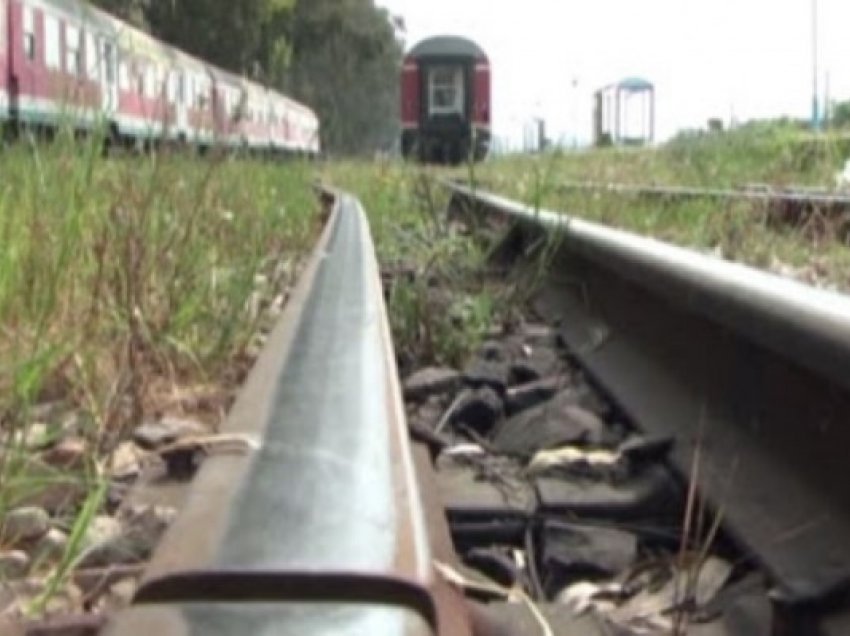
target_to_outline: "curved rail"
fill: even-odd
[[[248,442],[243,453],[208,457],[192,485],[187,503],[157,551],[131,608],[117,617],[107,634],[135,635],[220,634],[396,634],[467,633],[462,620],[454,620],[452,629],[442,629],[427,523],[409,441],[378,270],[366,218],[358,201],[343,193],[324,192],[332,207],[326,228],[284,314],[233,407],[222,432],[241,437]]]
[[[463,186],[447,184],[453,194],[452,205],[458,212],[506,220],[511,228],[502,247],[502,257],[519,260],[544,243],[553,247],[547,277],[537,298],[540,308],[562,319],[562,333],[580,362],[630,418],[648,433],[677,439],[673,461],[686,476],[693,470],[695,452],[699,449],[699,483],[730,531],[775,577],[777,597],[794,604],[827,601],[850,587],[850,488],[847,484],[845,455],[850,437],[850,299],[739,265],[550,211],[541,210]]]

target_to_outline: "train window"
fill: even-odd
[[[66,60],[65,69],[67,73],[78,75],[82,75],[80,30],[76,27],[71,25],[66,25]]]
[[[60,38],[60,32],[58,19],[51,15],[45,15],[44,26],[45,24],[45,60],[46,66],[50,69],[59,69],[61,65]]]
[[[170,104],[176,103],[178,90],[177,89],[177,71],[171,71],[167,73],[166,90],[167,88],[167,99]]]
[[[123,91],[130,91],[130,75],[128,67],[126,63],[122,61],[119,65],[119,88]]]
[[[34,13],[33,8],[25,5],[23,12],[23,43],[24,53],[27,59],[31,60],[35,60],[36,56],[36,39]]]
[[[94,33],[89,32],[85,32],[85,52],[84,54],[86,62],[87,73],[89,80],[95,80],[99,79],[99,57]]]
[[[143,92],[146,97],[152,99],[157,98],[156,81],[156,68],[152,66],[147,66],[145,70],[143,82],[144,88]]]
[[[464,100],[463,69],[457,66],[438,66],[431,69],[429,76],[429,108],[430,114],[445,114],[462,113]]]

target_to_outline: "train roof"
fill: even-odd
[[[643,78],[637,77],[628,77],[616,82],[605,86],[599,89],[597,92],[603,92],[613,90],[622,90],[632,92],[646,91],[654,89],[654,85],[649,81]]]
[[[414,58],[435,57],[449,56],[454,57],[470,57],[487,60],[487,55],[483,49],[476,43],[466,38],[455,36],[436,36],[419,42],[407,55]]]

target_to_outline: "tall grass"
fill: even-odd
[[[0,518],[7,509],[38,498],[44,490],[59,483],[74,487],[67,515],[93,514],[83,503],[103,485],[103,470],[113,449],[146,416],[158,413],[162,388],[220,382],[251,341],[261,309],[292,282],[299,260],[311,246],[318,222],[310,185],[313,168],[307,164],[262,162],[224,154],[203,159],[177,153],[104,159],[97,139],[87,143],[62,136],[48,146],[25,140],[0,150]],[[55,401],[65,403],[60,412],[77,411],[74,435],[82,436],[91,448],[84,465],[72,471],[54,469],[41,462],[35,450],[41,440],[33,440],[34,406]],[[43,415],[49,436],[59,434],[62,422]]]
[[[850,156],[850,147],[846,139],[824,136],[820,138],[806,137],[789,125],[754,125],[725,133],[678,139],[654,149],[612,148],[528,156],[496,158],[479,167],[477,173],[482,185],[538,207],[545,207],[689,247],[714,252],[726,258],[788,274],[805,281],[850,290],[847,222],[822,216],[822,225],[795,225],[775,222],[765,204],[704,199],[661,199],[563,187],[569,182],[592,182],[698,186],[714,188],[734,188],[757,183],[783,187],[804,185],[833,188],[836,175]]]
[[[486,336],[500,307],[499,297],[505,291],[482,275],[486,262],[488,243],[486,237],[475,236],[448,222],[446,211],[449,202],[447,191],[432,181],[433,172],[415,165],[396,162],[363,163],[349,162],[328,165],[324,172],[323,179],[355,194],[360,198],[367,213],[381,263],[392,279],[388,288],[388,305],[393,333],[403,373],[414,365],[440,364],[462,366],[469,355]]]

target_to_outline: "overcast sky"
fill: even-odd
[[[406,19],[408,48],[424,37],[445,33],[469,36],[487,50],[493,63],[494,133],[520,143],[526,123],[537,114],[545,117],[550,137],[571,139],[576,129],[583,140],[590,136],[593,90],[625,76],[643,76],[656,84],[659,136],[664,139],[684,127],[704,126],[709,117],[745,119],[786,114],[805,118],[811,111],[812,79],[812,0],[377,0],[379,4]],[[827,73],[832,99],[850,99],[850,0],[819,0],[820,95],[822,99]]]

